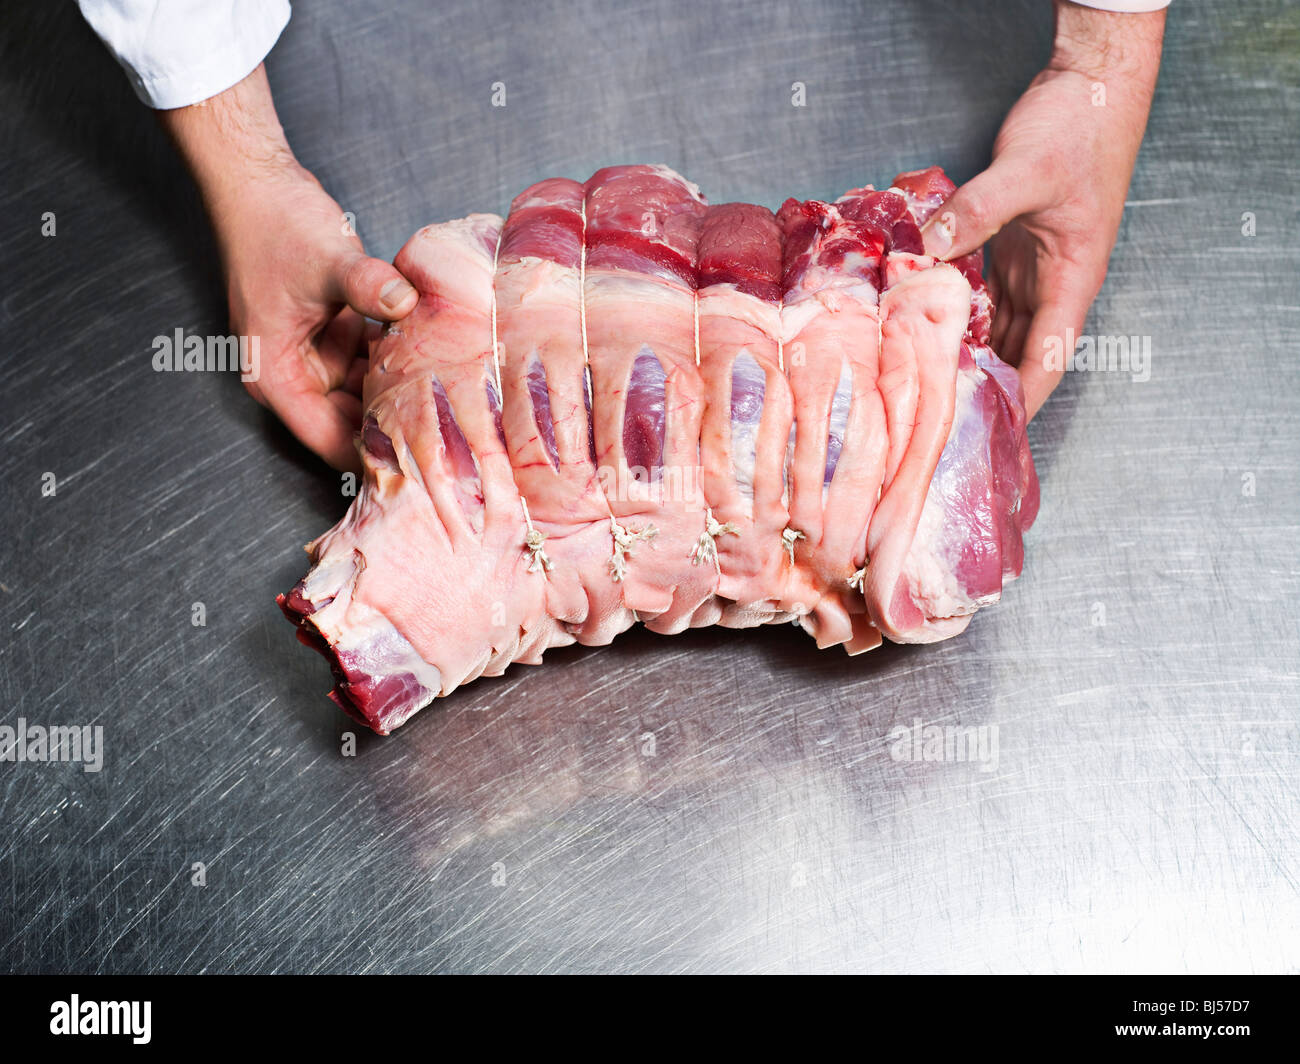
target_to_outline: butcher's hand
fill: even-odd
[[[991,239],[990,288],[997,307],[992,334],[993,346],[1004,359],[1019,368],[1030,418],[1038,411],[1065,372],[1048,353],[1080,333],[1089,307],[1101,288],[1119,225],[1132,171],[1145,127],[1158,72],[1165,13],[1123,14],[1105,12],[1057,0],[1053,57],[1008,114],[996,139],[991,166],[954,192],[923,230],[926,253],[948,259],[968,253]]]
[[[341,207],[293,156],[278,120],[263,68],[259,66],[247,79],[201,104],[162,112],[162,120],[184,156],[202,192],[218,240],[225,274],[231,322],[237,335],[260,338],[259,379],[246,385],[255,398],[272,409],[301,442],[337,469],[360,469],[353,438],[361,417],[360,391],[366,365],[363,348],[366,319],[395,320],[408,314],[418,302],[417,292],[390,263],[368,257]]]

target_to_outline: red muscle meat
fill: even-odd
[[[695,186],[662,165],[602,169],[586,182],[546,179],[519,194],[506,219],[484,214],[425,228],[408,242],[395,262],[422,295],[414,313],[389,327],[371,352],[359,446],[366,475],[345,519],[309,546],[312,569],[279,603],[304,642],[325,654],[336,678],[331,697],[353,717],[385,735],[435,698],[514,662],[537,663],[552,645],[604,645],[637,621],[662,634],[715,623],[735,628],[794,620],[822,646],[860,653],[882,641],[930,642],[957,634],[1022,571],[1024,535],[1037,513],[1038,493],[1018,376],[988,346],[992,310],[979,252],[945,264],[923,254],[920,229],[954,188],[939,168],[898,175],[889,189],[855,188],[833,203],[788,200],[776,214],[752,204],[708,205]]]

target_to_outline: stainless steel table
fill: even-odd
[[[455,694],[385,741],[362,735],[355,758],[339,754],[347,721],[325,700],[326,666],[296,642],[272,601],[305,567],[300,547],[345,511],[337,482],[226,376],[152,372],[154,335],[227,329],[211,239],[179,163],[90,31],[63,5],[10,3],[0,34],[0,245],[3,411],[0,421],[0,723],[103,725],[105,766],[0,763],[0,969],[20,971],[1295,971],[1300,940],[1298,547],[1300,418],[1299,21],[1293,4],[1175,2],[1160,87],[1107,285],[1089,320],[1090,332],[1152,337],[1150,380],[1114,373],[1072,374],[1031,428],[1045,495],[1023,578],[960,639],[939,646],[818,654],[797,630],[628,636],[604,651],[570,649]],[[505,205],[529,181],[624,161],[666,161],[717,200],[823,196],[935,161],[963,180],[981,168],[1002,115],[1047,55],[1048,3],[532,3],[367,3],[303,3],[268,64],[280,111],[296,152],[350,211],[373,253],[390,257],[419,224]],[[998,727],[995,762],[896,760],[891,728],[929,724]],[[792,82],[806,83],[808,107],[791,107]],[[492,83],[505,82],[507,107],[491,107]]]

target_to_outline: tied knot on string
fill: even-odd
[[[527,572],[536,572],[540,570],[544,572],[551,571],[552,563],[545,551],[543,545],[546,538],[545,534],[533,528],[527,532],[525,543],[527,548],[531,553],[531,558]]]
[[[691,553],[692,564],[698,565],[708,561],[720,570],[716,540],[723,535],[734,535],[739,537],[740,533],[735,524],[729,521],[724,523],[717,522],[710,509],[706,509],[705,527]]]
[[[531,556],[527,571],[532,572],[542,571],[545,575],[552,567],[552,563],[545,551],[543,545],[547,537],[533,526],[526,500],[520,499],[526,528],[525,545]]]
[[[797,540],[807,539],[805,535],[802,531],[787,527],[781,534],[783,546],[788,555],[791,565],[794,565],[794,548]]]
[[[613,553],[609,563],[612,577],[615,582],[621,582],[627,571],[627,559],[632,557],[636,543],[652,540],[659,532],[652,524],[636,531],[631,531],[619,525],[615,519],[611,518],[610,522],[613,541]]]

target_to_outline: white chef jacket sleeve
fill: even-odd
[[[83,15],[125,70],[138,97],[152,108],[169,109],[197,103],[229,88],[254,70],[274,45],[290,16],[289,0],[77,0]]]
[[[1171,0],[1073,0],[1076,4],[1100,10],[1125,13],[1147,13],[1161,10],[1169,6]]]

